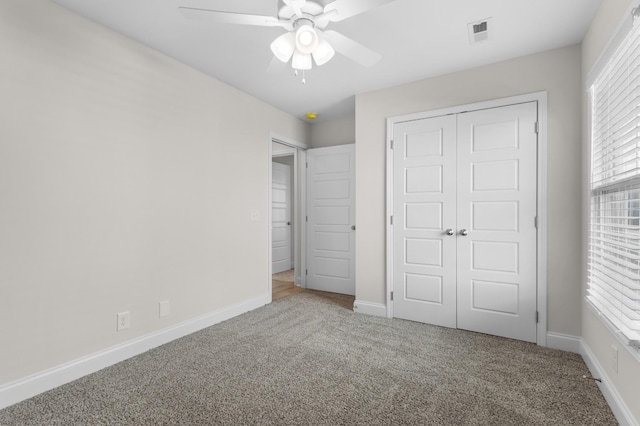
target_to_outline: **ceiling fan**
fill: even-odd
[[[210,22],[284,28],[287,32],[276,38],[271,44],[271,49],[277,59],[285,63],[291,61],[292,68],[296,70],[308,70],[312,68],[312,62],[319,66],[328,62],[334,55],[336,51],[350,59],[364,66],[372,66],[381,59],[380,55],[355,41],[335,31],[323,31],[329,23],[342,21],[394,0],[336,0],[329,2],[325,0],[278,0],[278,16],[265,16],[189,7],[179,7],[180,11],[186,18],[210,21]]]

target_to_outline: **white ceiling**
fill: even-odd
[[[179,13],[178,6],[184,6],[265,15],[276,15],[278,0],[52,0],[57,3],[231,85],[301,119],[309,111],[318,112],[322,121],[354,114],[355,94],[366,92],[578,43],[582,40],[591,21],[602,0],[397,0],[343,21],[329,24],[327,28],[337,31],[380,53],[384,59],[372,67],[365,68],[338,54],[329,62],[306,72],[306,85],[285,66],[277,74],[266,71],[273,57],[268,45],[285,30],[280,28],[222,24],[188,20]],[[473,45],[469,43],[467,24],[491,17],[489,42]]]

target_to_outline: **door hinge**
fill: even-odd
[[[305,220],[306,220],[307,223],[308,221],[308,217],[307,215]]]
[[[539,313],[540,312],[536,311],[536,323],[539,323]]]
[[[393,150],[394,148],[394,140],[391,140],[390,143],[390,149]]]
[[[304,163],[306,164],[306,168],[308,168],[308,162]]]
[[[534,216],[534,226],[537,230],[538,228],[538,220],[537,216]]]
[[[390,216],[390,225],[393,225],[393,216]]]
[[[394,293],[392,290],[390,293],[390,300],[393,301],[394,299]]]
[[[539,122],[535,122],[534,127],[534,131],[537,135],[539,132]]]
[[[308,269],[305,270],[305,275],[308,275]]]

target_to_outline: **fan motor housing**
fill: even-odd
[[[304,5],[301,10],[304,14],[312,16],[316,16],[323,13],[324,6],[314,1],[306,1]],[[281,0],[278,3],[279,7],[278,14],[278,18],[287,20],[292,18],[295,16],[295,12],[291,6],[287,5]]]

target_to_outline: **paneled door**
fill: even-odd
[[[272,273],[277,273],[286,271],[292,268],[291,254],[291,217],[290,194],[291,187],[290,176],[290,169],[289,165],[272,162]]]
[[[394,177],[393,181],[394,205],[393,225],[394,237],[393,247],[394,253],[394,313],[395,317],[456,328],[456,117],[452,115],[402,123],[394,127]]]
[[[317,290],[351,295],[355,295],[355,195],[355,146],[352,144],[333,147],[312,149],[307,149],[307,288]]]
[[[457,115],[458,147],[457,272],[457,320],[459,328],[532,342],[536,342],[537,279],[536,266],[537,140],[536,126],[537,116],[536,102],[479,111]]]
[[[411,121],[395,125],[393,132],[393,266],[394,316],[443,326],[454,327],[532,342],[536,341],[536,305],[537,283],[536,270],[537,130],[537,103],[531,102],[516,105]]]

